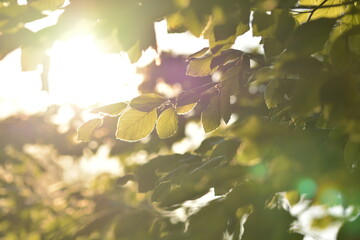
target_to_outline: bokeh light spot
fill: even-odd
[[[305,179],[300,180],[298,184],[297,189],[298,190],[300,194],[305,194],[307,198],[313,198],[315,195],[317,188],[317,184],[313,180],[309,178],[305,178]]]
[[[251,172],[255,178],[264,178],[266,175],[267,171],[266,166],[262,163],[256,165],[251,168]]]
[[[327,205],[340,205],[341,203],[341,196],[340,192],[336,189],[332,188],[330,188],[323,191],[320,196],[320,203]]]

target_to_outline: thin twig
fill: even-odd
[[[311,19],[311,18],[315,12],[316,11],[325,4],[328,0],[323,0],[320,5],[319,5],[311,11],[311,12],[307,20],[308,23]]]

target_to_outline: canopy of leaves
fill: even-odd
[[[125,172],[124,176],[98,178],[92,188],[72,191],[74,186],[65,186],[42,202],[41,190],[34,179],[41,179],[43,167],[20,149],[30,142],[40,143],[44,141],[31,141],[25,130],[19,132],[27,141],[7,139],[1,150],[1,195],[5,200],[0,202],[1,220],[0,235],[6,239],[272,239],[302,239],[305,231],[291,227],[298,216],[289,210],[301,199],[309,204],[305,207],[322,206],[326,212],[329,207],[339,205],[348,210],[341,216],[329,216],[313,220],[312,226],[325,228],[334,224],[342,224],[339,234],[340,239],[359,239],[360,179],[360,96],[359,92],[360,70],[360,9],[358,0],[271,0],[266,1],[200,0],[172,0],[120,1],[72,0],[69,5],[62,7],[63,1],[36,0],[20,6],[16,1],[0,1],[0,60],[17,48],[22,48],[22,70],[32,70],[42,63],[45,74],[49,65],[45,52],[57,40],[65,36],[77,25],[86,20],[99,40],[115,39],[118,44],[109,44],[113,52],[126,51],[132,61],[137,61],[143,51],[150,47],[157,49],[154,22],[166,19],[169,32],[189,32],[198,37],[208,39],[210,46],[187,57],[187,66],[181,80],[169,79],[176,74],[168,67],[157,66],[157,76],[170,85],[180,84],[182,92],[175,97],[167,98],[156,92],[157,77],[149,78],[141,90],[143,94],[125,103],[117,103],[93,109],[98,116],[78,128],[78,139],[84,141],[93,140],[101,144],[117,139],[111,153],[120,158]],[[189,121],[198,121],[209,135],[197,149],[191,149],[182,155],[170,152],[174,143],[185,139],[184,128]],[[264,53],[238,51],[231,48],[237,37],[248,31],[261,38]],[[26,28],[26,23],[45,17],[45,12],[60,9],[64,10],[57,24],[34,33]],[[148,161],[130,161],[131,157],[145,150]],[[207,203],[195,209],[203,195],[207,195]],[[4,136],[12,136],[12,129],[4,127]],[[32,129],[36,135],[41,135],[40,129]],[[175,214],[182,210],[185,218]]]

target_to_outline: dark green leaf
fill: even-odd
[[[330,33],[332,30],[337,19],[331,18],[321,18],[319,19],[305,23],[297,28],[288,43],[287,46],[288,51],[297,53],[305,55],[309,55],[321,50],[328,38]]]
[[[210,102],[206,109],[202,112],[201,116],[201,120],[205,133],[211,132],[212,131],[216,129],[220,126],[221,115],[220,104],[220,95],[218,94],[211,98]]]
[[[277,107],[278,105],[279,104],[284,101],[285,94],[285,90],[283,84],[282,85],[282,80],[278,79],[272,79],[274,80],[270,81],[266,87],[265,93],[264,95],[266,104],[269,109]]]
[[[222,156],[228,161],[231,161],[235,156],[237,152],[237,150],[240,145],[240,141],[236,139],[230,139],[228,140],[227,140],[218,144],[213,151],[211,155],[211,157]]]
[[[152,190],[155,186],[155,184],[158,179],[156,172],[169,172],[176,169],[182,164],[195,163],[199,161],[200,157],[195,155],[187,154],[182,155],[180,154],[175,154],[173,155],[161,156],[154,158],[147,163],[138,168],[138,170],[136,174],[138,178],[139,188],[139,192],[146,192]]]
[[[222,85],[222,87],[220,91],[220,106],[221,116],[226,124],[227,123],[229,122],[232,113],[230,102],[230,96],[236,94],[239,88],[239,82],[241,78],[242,71],[243,69],[237,66],[235,66],[226,71],[226,72],[222,73],[220,81],[221,81]]]
[[[224,142],[224,138],[219,136],[213,136],[215,137],[211,137],[204,140],[201,144],[195,151],[197,153],[204,154],[213,148],[214,146],[219,144],[220,143]]]

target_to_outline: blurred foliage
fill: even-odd
[[[162,53],[159,64],[153,64],[141,70],[146,76],[139,90],[143,93],[134,99],[92,109],[98,117],[80,126],[78,115],[66,131],[58,132],[58,128],[45,116],[9,118],[1,122],[0,233],[3,239],[214,239],[302,239],[307,232],[296,226],[297,215],[291,208],[298,203],[308,202],[304,208],[321,205],[327,210],[333,206],[343,206],[343,215],[313,219],[312,227],[323,229],[341,221],[338,239],[359,239],[360,175],[359,167],[360,139],[359,85],[360,77],[360,9],[358,0],[242,0],[146,0],[142,1],[124,0],[72,0],[69,5],[62,6],[63,1],[29,1],[25,6],[10,0],[0,2],[0,59],[18,47],[22,49],[22,70],[32,70],[42,63],[44,86],[46,90],[46,74],[50,66],[46,51],[57,40],[68,37],[69,33],[86,21],[99,40],[106,42],[110,52],[126,51],[133,62],[138,60],[142,52],[150,47],[157,49],[154,22],[166,19],[169,33],[188,32],[209,40],[209,46],[185,58]],[[64,183],[58,163],[54,159],[41,157],[26,150],[33,145],[43,145],[53,144],[56,154],[80,157],[86,151],[95,151],[104,144],[112,145],[111,155],[118,157],[125,171],[123,176],[99,175],[88,187]],[[171,147],[185,138],[184,130],[187,123],[200,120],[205,132],[211,132],[198,148],[182,154],[171,153]],[[261,38],[264,54],[240,51],[231,48],[236,38],[248,31]],[[47,12],[57,9],[64,10],[56,24],[34,33],[26,28],[26,23],[45,17]],[[174,93],[159,91],[157,85],[167,85]],[[77,139],[90,142],[75,144],[76,130],[79,126]],[[139,159],[139,153],[145,153],[146,161]],[[198,203],[206,195],[206,205]]]

